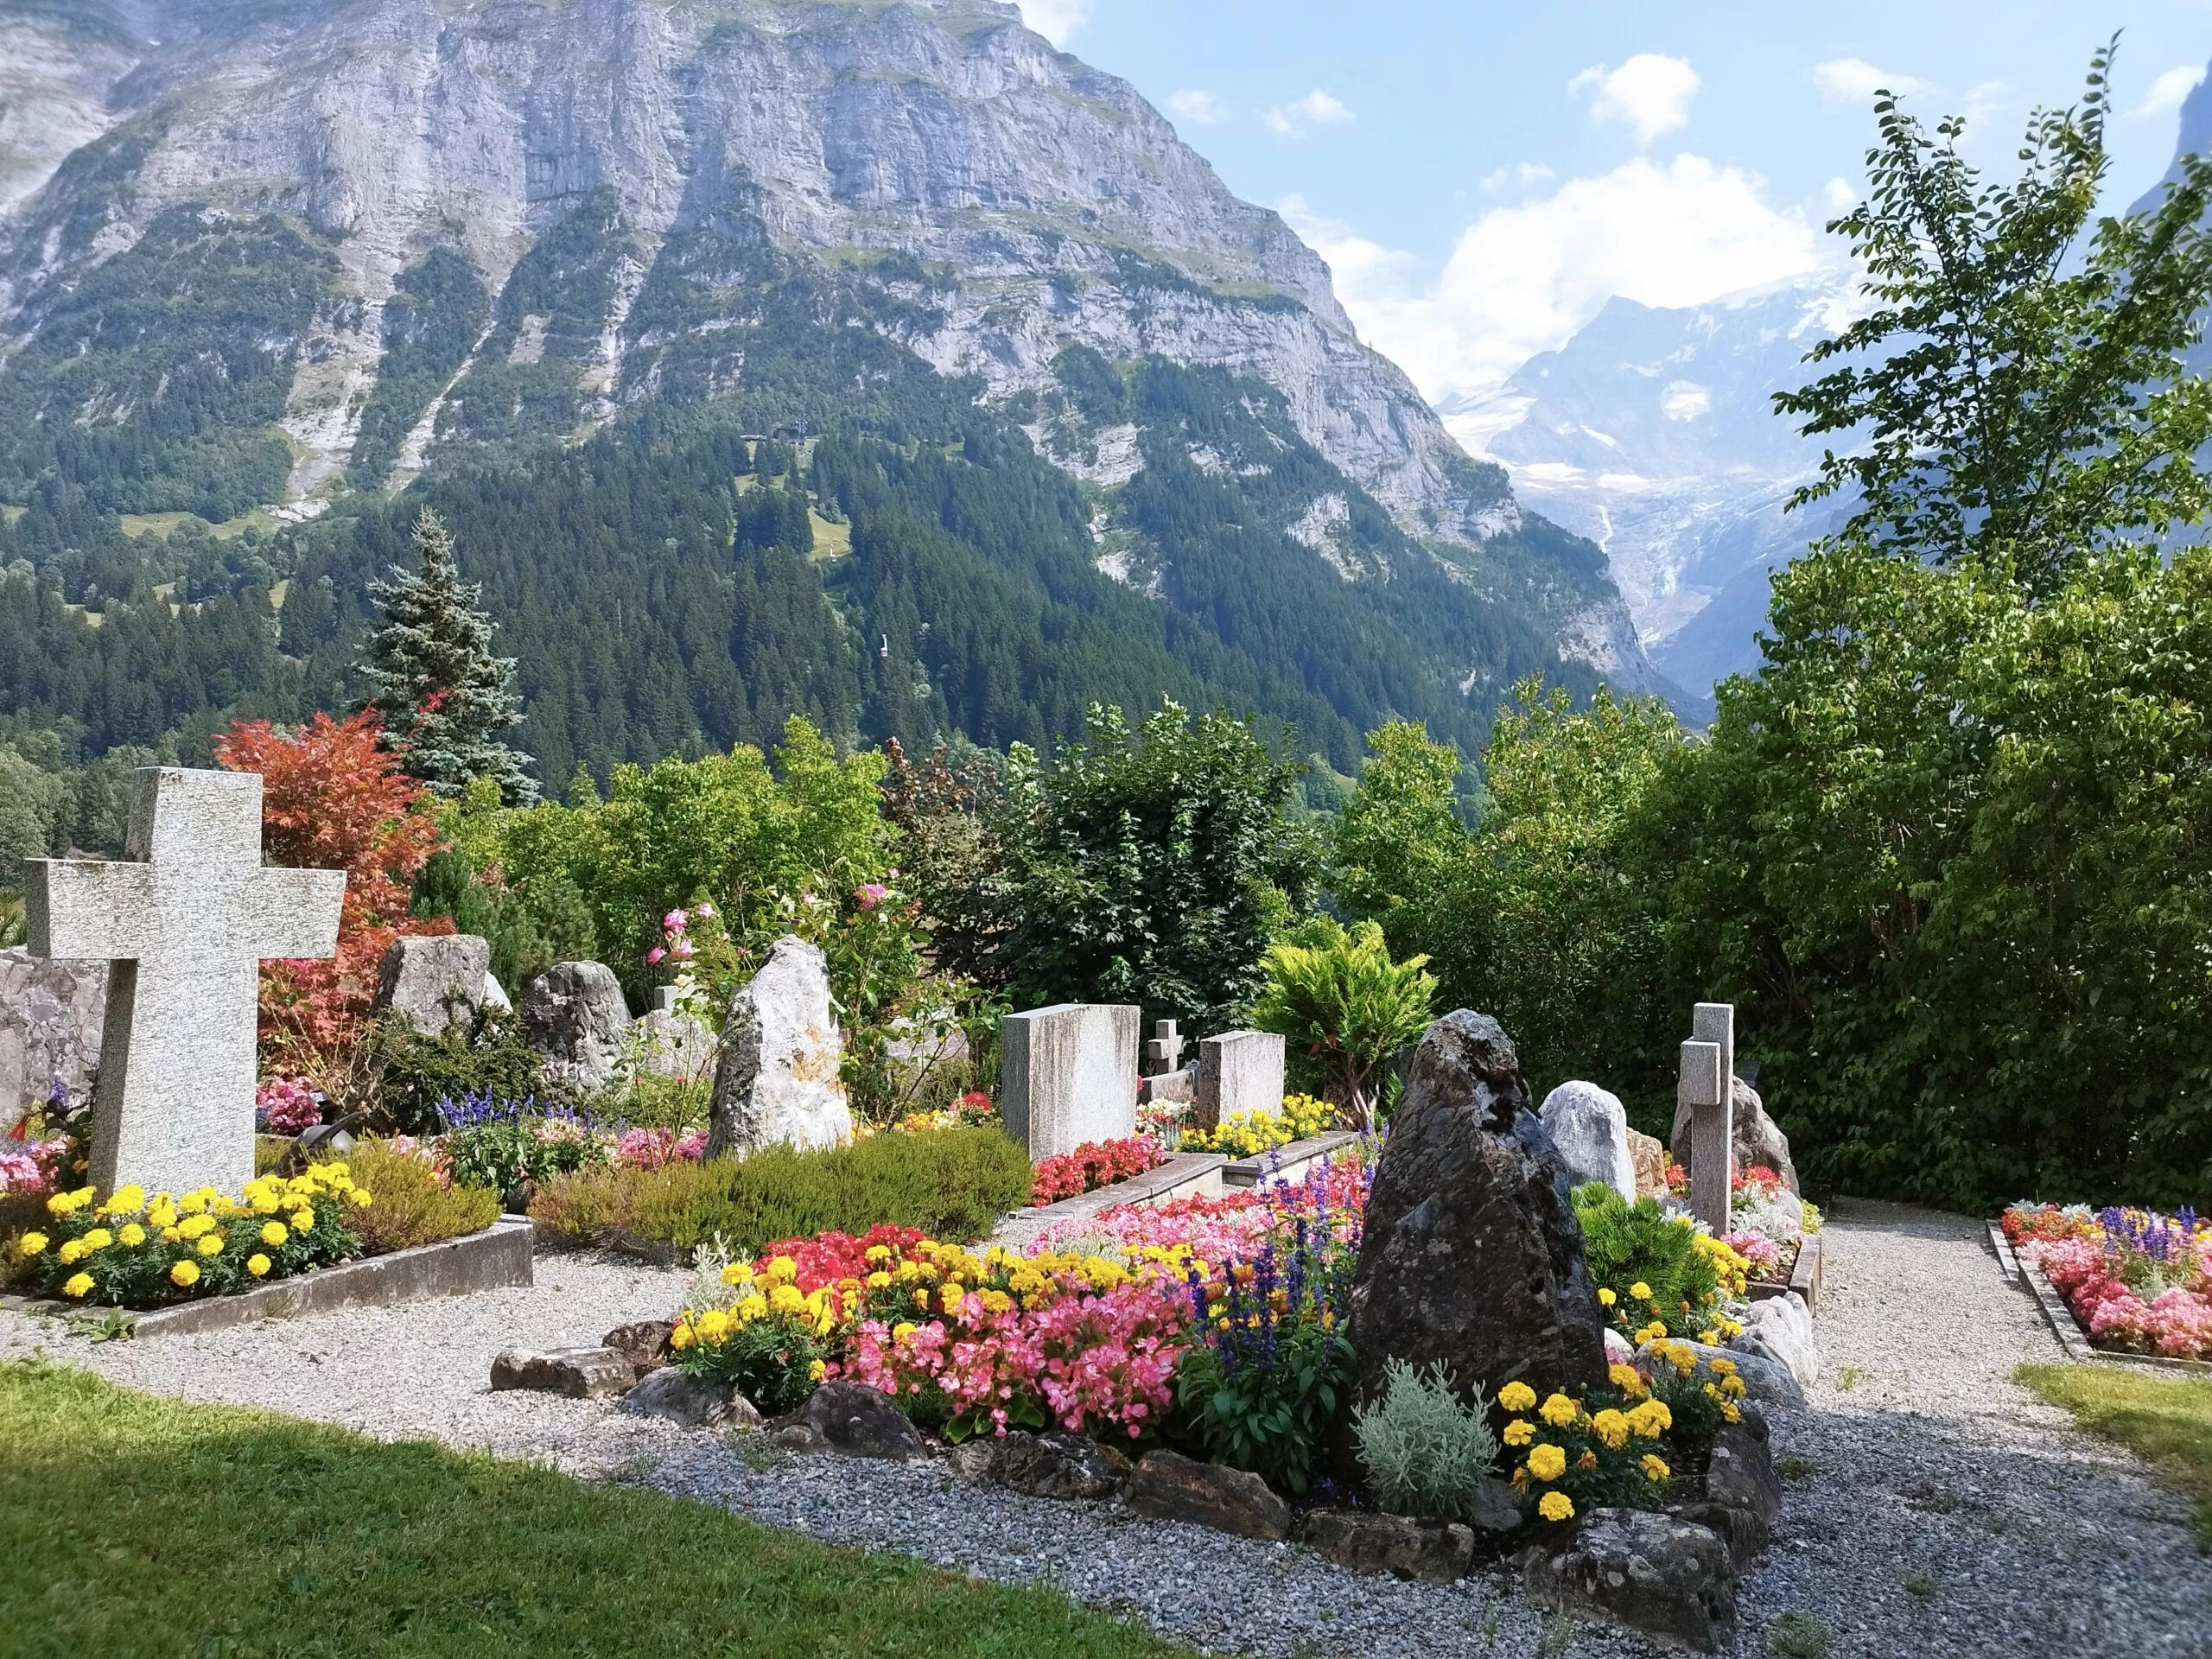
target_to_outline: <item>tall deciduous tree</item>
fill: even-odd
[[[2203,307],[2212,299],[2212,238],[2202,223],[2212,193],[2212,162],[2188,156],[2158,210],[2143,217],[2094,217],[2109,164],[2106,140],[2113,45],[2095,54],[2080,105],[2031,118],[2017,181],[1990,183],[1959,152],[1963,118],[1944,119],[1931,135],[1885,91],[1876,97],[1879,143],[1868,152],[1869,196],[1827,228],[1849,238],[1872,310],[1808,354],[1811,363],[1838,365],[1802,390],[1776,394],[1777,411],[1802,418],[1806,435],[1840,435],[1852,448],[1826,453],[1819,479],[1796,493],[1792,506],[1856,489],[1861,503],[1840,535],[1916,561],[1999,563],[2036,593],[2048,592],[2071,563],[2122,538],[2200,519],[2212,505],[2212,486],[2192,460],[2212,435],[2212,380],[2189,375],[2182,354],[2202,336]]]
[[[360,671],[372,687],[368,704],[381,718],[391,740],[402,748],[406,771],[443,797],[458,798],[474,778],[492,777],[508,804],[530,804],[537,798],[537,786],[524,770],[524,757],[497,737],[521,721],[520,698],[514,686],[515,661],[491,654],[492,623],[480,607],[480,587],[461,582],[449,537],[435,512],[425,508],[416,521],[414,543],[422,566],[419,575],[395,567],[391,580],[369,584],[381,619],[368,638]]]

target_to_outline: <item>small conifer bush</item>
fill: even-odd
[[[1471,1402],[1462,1400],[1449,1372],[1440,1364],[1422,1370],[1402,1358],[1388,1361],[1384,1391],[1378,1401],[1354,1410],[1354,1430],[1360,1457],[1374,1493],[1387,1510],[1405,1515],[1464,1517],[1472,1513],[1479,1484],[1495,1468],[1498,1447],[1478,1386],[1470,1390]]]

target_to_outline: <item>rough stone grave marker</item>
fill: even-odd
[[[1678,1105],[1688,1107],[1691,1116],[1691,1210],[1717,1236],[1729,1230],[1732,1164],[1731,1102],[1733,1071],[1733,1007],[1729,1004],[1698,1003],[1694,1013],[1693,1039],[1682,1045]]]
[[[1008,1135],[1026,1147],[1033,1161],[1071,1150],[1084,1142],[1128,1137],[1135,1133],[1138,1039],[1141,1010],[1134,1005],[1063,1004],[1007,1015],[1001,1024],[1001,1112]]]
[[[1194,1117],[1199,1128],[1217,1129],[1224,1119],[1238,1112],[1279,1112],[1284,1097],[1285,1040],[1281,1035],[1250,1030],[1235,1030],[1201,1040]]]
[[[346,877],[342,871],[264,868],[260,862],[262,780],[257,774],[149,767],[135,772],[124,861],[29,861],[25,911],[32,956],[112,962],[95,1092],[91,1180],[103,1192],[130,1183],[181,1193],[207,1185],[232,1194],[252,1178],[257,976],[261,959],[327,957],[334,955]]]

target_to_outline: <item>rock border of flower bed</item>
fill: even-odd
[[[2042,1310],[2067,1358],[2071,1362],[2122,1366],[2144,1366],[2194,1376],[2212,1376],[2212,1361],[2110,1351],[2096,1348],[2074,1312],[2049,1281],[2038,1263],[2014,1258],[2019,1280]]]
[[[334,1265],[248,1290],[143,1312],[122,1310],[134,1339],[205,1333],[275,1319],[295,1318],[364,1304],[390,1305],[534,1283],[533,1225],[525,1216],[503,1215],[489,1227],[476,1233]],[[82,1317],[95,1311],[79,1305],[25,1300],[17,1304],[25,1310]]]

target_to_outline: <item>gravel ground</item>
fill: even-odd
[[[1651,1652],[1640,1639],[1534,1613],[1496,1567],[1446,1587],[1359,1578],[1303,1551],[1132,1516],[1110,1504],[1052,1503],[958,1484],[944,1469],[803,1457],[624,1416],[607,1405],[487,1390],[489,1363],[499,1348],[585,1342],[626,1319],[666,1316],[683,1276],[599,1257],[541,1256],[536,1287],[392,1309],[365,1309],[203,1336],[94,1345],[18,1313],[0,1314],[0,1355],[45,1345],[127,1385],[196,1400],[264,1405],[391,1438],[425,1436],[719,1503],[758,1521],[828,1539],[899,1549],[976,1576],[1041,1581],[1211,1650],[1273,1656],[1337,1653],[1431,1658],[1435,1652],[1605,1656]],[[1972,1223],[1956,1217],[1847,1201],[1832,1219],[1820,1337],[1825,1370],[1806,1414],[1770,1413],[1777,1455],[1791,1472],[1782,1538],[1745,1586],[1738,1655],[1764,1655],[1773,1618],[1791,1611],[1820,1619],[1835,1659],[1915,1654],[2212,1656],[2212,1560],[2194,1550],[2183,1502],[2132,1473],[2123,1453],[2075,1435],[2008,1380],[2016,1363],[2058,1357],[2030,1300],[2004,1283]]]

